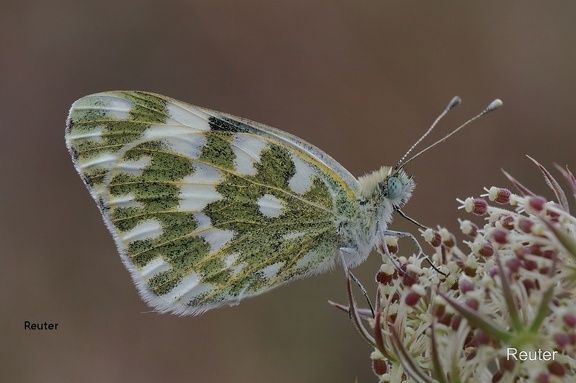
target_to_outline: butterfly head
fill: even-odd
[[[398,210],[402,208],[411,197],[415,186],[415,182],[412,176],[408,175],[402,167],[397,168],[393,167],[384,166],[379,169],[359,178],[360,190],[362,196],[368,200],[374,201],[378,205],[385,200],[391,205],[394,210]]]

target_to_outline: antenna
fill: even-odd
[[[396,170],[401,167],[402,163],[409,153],[429,134],[446,114],[461,103],[461,98],[457,96],[454,96],[448,105],[440,115],[436,119],[432,124],[428,130],[416,141],[402,157],[398,162],[395,167]]]
[[[395,169],[405,166],[408,163],[433,147],[444,141],[457,132],[475,120],[489,113],[503,105],[502,101],[499,99],[492,101],[482,112],[470,119],[448,134],[419,152],[407,160],[404,161],[410,152],[434,129],[438,123],[448,112],[461,103],[461,99],[456,95],[450,102],[443,112],[439,115],[428,130],[413,144],[396,165]]]

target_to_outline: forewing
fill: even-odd
[[[235,304],[245,297],[257,295],[291,280],[325,270],[333,265],[339,242],[338,223],[345,216],[354,215],[355,181],[344,169],[321,151],[301,140],[277,130],[242,119],[186,104],[162,96],[140,92],[108,92],[85,97],[72,104],[65,138],[76,168],[99,206],[107,226],[114,238],[124,263],[129,270],[144,300],[157,310],[185,314],[196,314],[218,306]]]

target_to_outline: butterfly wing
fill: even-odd
[[[339,227],[343,221],[352,221],[357,215],[357,181],[339,164],[316,147],[282,131],[247,120],[187,104],[155,94],[129,91],[103,93],[87,96],[75,102],[71,108],[66,131],[66,142],[76,168],[99,207],[105,222],[115,241],[122,259],[145,301],[159,311],[181,314],[198,314],[215,307],[237,304],[241,299],[259,294],[292,280],[326,270],[332,266],[341,242]]]

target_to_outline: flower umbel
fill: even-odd
[[[506,189],[493,187],[481,198],[469,198],[460,202],[466,212],[484,216],[487,222],[482,228],[468,220],[460,220],[460,227],[467,239],[458,244],[454,235],[444,228],[423,230],[423,237],[436,250],[430,259],[441,272],[428,266],[428,258],[421,256],[397,257],[398,266],[391,265],[387,255],[397,250],[396,237],[378,251],[383,255],[383,264],[376,276],[378,284],[374,317],[370,311],[356,308],[348,281],[350,307],[336,306],[348,310],[360,333],[376,348],[371,356],[374,371],[381,382],[557,382],[576,377],[576,222],[576,218],[570,214],[566,196],[554,178],[539,164],[533,160],[543,173],[547,183],[553,190],[558,204],[531,192],[512,177],[506,174],[519,191],[516,195]],[[576,197],[576,180],[570,171],[559,168],[571,188]],[[369,327],[364,326],[361,320],[367,320]]]

